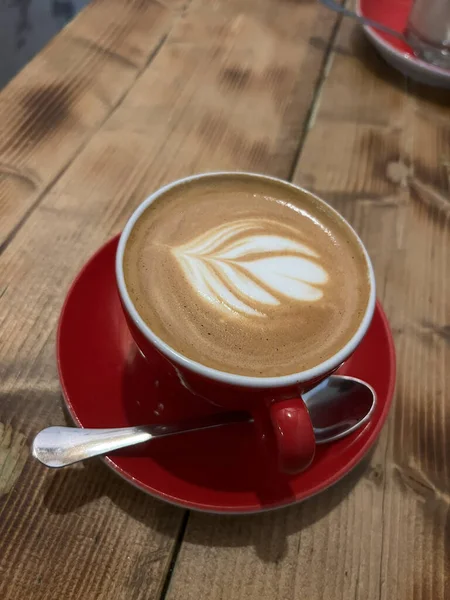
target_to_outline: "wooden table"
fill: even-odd
[[[438,600],[450,597],[450,235],[450,93],[416,86],[386,66],[352,23],[338,21],[312,0],[95,0],[0,93],[0,599],[5,600],[137,600],[141,599],[288,600]],[[220,517],[186,512],[148,497],[119,480],[99,461],[57,472],[45,469],[29,457],[30,440],[43,426],[65,423],[55,361],[55,328],[64,296],[73,277],[91,254],[121,228],[136,205],[161,184],[190,173],[217,169],[241,169],[265,172],[300,183],[327,199],[354,225],[368,247],[375,266],[379,295],[392,324],[398,352],[398,381],[393,410],[368,465],[315,499],[287,509],[251,517]]]

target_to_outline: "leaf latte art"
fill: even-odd
[[[319,254],[293,238],[294,231],[288,226],[269,220],[245,219],[224,224],[204,233],[185,244],[175,247],[172,251],[190,284],[204,299],[221,309],[251,316],[267,316],[267,308],[281,306],[288,301],[314,302],[322,298],[323,294],[322,286],[328,281],[327,271],[319,264]]]
[[[275,376],[296,373],[319,364],[345,345],[357,329],[367,306],[370,291],[366,260],[358,240],[348,232],[348,227],[327,205],[310,195],[281,182],[240,174],[213,174],[180,184],[166,191],[145,209],[133,227],[124,252],[124,274],[131,301],[142,319],[153,333],[179,353],[203,365],[231,373],[259,377]]]

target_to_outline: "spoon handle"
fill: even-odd
[[[241,412],[231,412],[226,414],[219,414],[171,425],[136,426],[127,428],[89,429],[56,426],[47,428],[39,432],[34,439],[32,446],[32,455],[46,466],[58,468],[66,466],[92,457],[109,453],[115,450],[145,442],[156,438],[193,431],[218,427],[232,423],[247,422],[251,420],[248,414]]]
[[[403,41],[407,41],[404,35],[401,33],[372,19],[358,15],[357,13],[346,8],[337,3],[335,0],[320,0],[320,2],[328,8],[347,17],[352,18],[361,24],[369,26],[389,34]]]

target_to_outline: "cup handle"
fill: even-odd
[[[280,470],[286,473],[293,474],[305,470],[313,461],[316,445],[313,427],[308,410],[303,400],[299,398],[276,401],[270,405],[270,416],[274,430],[278,449],[278,460]]]

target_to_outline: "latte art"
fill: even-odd
[[[233,174],[207,176],[177,185],[163,193],[138,218],[126,243],[123,261],[125,283],[132,303],[150,330],[177,352],[204,365],[226,372],[257,377],[268,377],[296,373],[318,365],[344,347],[358,329],[369,302],[370,290],[367,262],[360,243],[340,217],[313,196],[274,180]]]
[[[268,220],[246,219],[224,224],[202,234],[191,241],[175,248],[172,251],[191,286],[202,298],[219,309],[249,316],[267,317],[267,307],[280,306],[287,300],[296,300],[300,302],[313,302],[322,298],[323,292],[321,288],[328,280],[327,272],[321,267],[318,253],[292,238],[296,232],[285,225]]]

